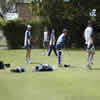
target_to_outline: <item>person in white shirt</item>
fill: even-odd
[[[32,27],[31,25],[27,25],[27,29],[25,33],[25,36],[24,45],[27,51],[26,54],[26,62],[28,63],[32,63],[31,56],[31,32],[30,31]]]
[[[48,35],[47,27],[45,27],[44,30],[44,37],[43,41],[44,53],[45,55],[47,53],[49,44],[49,33]],[[47,51],[44,50],[47,49]]]
[[[55,44],[55,30],[53,28],[51,33],[49,45],[50,45],[48,53],[48,56],[50,56],[50,55],[52,51],[52,49],[57,57],[57,54]]]
[[[56,47],[58,51],[58,67],[62,67],[62,50],[64,47],[64,42],[67,38],[68,34],[69,34],[68,29],[63,29],[63,32],[62,33],[58,38],[56,45]]]
[[[95,52],[95,49],[93,41],[94,39],[94,34],[93,30],[92,23],[91,21],[88,21],[88,25],[85,30],[84,32],[85,44],[87,45],[88,55],[88,65],[89,69],[92,69],[93,61],[94,56]]]

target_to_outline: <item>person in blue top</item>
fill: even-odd
[[[32,63],[31,56],[31,32],[30,31],[32,27],[31,25],[27,25],[27,29],[25,33],[25,38],[24,45],[27,51],[26,54],[26,63]]]
[[[64,42],[66,39],[67,33],[68,35],[68,30],[67,29],[63,29],[63,32],[62,33],[58,38],[56,45],[56,47],[58,51],[58,66],[61,67],[62,67],[62,49],[64,46]]]
[[[50,55],[51,53],[53,49],[55,54],[57,57],[57,54],[55,44],[55,30],[53,28],[51,33],[49,45],[50,45],[48,53],[48,56],[50,56]]]

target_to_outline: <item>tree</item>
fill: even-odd
[[[17,0],[0,0],[0,8],[2,9],[3,13],[5,13],[13,9],[13,7],[16,3]]]
[[[62,0],[43,0],[41,5],[40,12],[41,17],[42,16],[46,16],[50,22],[51,27],[56,29],[56,31],[57,29],[59,33],[60,32],[64,26],[63,23],[65,19],[64,18],[64,11],[65,13],[64,5],[64,1]]]

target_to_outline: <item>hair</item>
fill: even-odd
[[[64,28],[63,31],[64,32],[68,32],[68,29]]]

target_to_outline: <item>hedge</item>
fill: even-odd
[[[43,36],[44,26],[47,26],[49,30],[49,32],[52,28],[56,29],[56,40],[61,33],[64,26],[68,28],[70,33],[68,39],[67,37],[67,41],[65,41],[65,47],[69,48],[73,47],[77,48],[84,47],[84,41],[83,34],[84,30],[87,25],[87,22],[88,18],[84,16],[85,17],[81,16],[78,16],[80,17],[77,17],[73,20],[66,20],[62,23],[64,24],[57,24],[54,22],[52,23],[45,18],[37,19],[38,20],[33,19],[32,21],[24,21],[20,20],[12,21],[5,22],[7,21],[0,21],[0,27],[3,29],[5,37],[6,37],[8,44],[8,48],[12,49],[16,49],[21,48],[24,46],[24,37],[27,24],[31,24],[32,26],[32,39],[37,41],[38,42],[34,42],[33,41],[32,46],[36,48],[36,47],[41,48],[43,47]],[[99,23],[96,23],[94,26],[95,34],[96,36],[95,41],[95,45],[96,47],[100,46],[100,28]]]
[[[18,49],[23,47],[24,45],[24,38],[27,24],[30,24],[32,26],[32,30],[31,35],[32,35],[32,39],[38,41],[36,42],[31,42],[34,44],[31,46],[36,47],[42,47],[42,42],[43,34],[42,36],[43,32],[43,28],[47,23],[43,20],[38,20],[26,21],[20,20],[17,20],[13,21],[6,21],[8,22],[4,21],[0,21],[0,27],[1,25],[5,36],[7,40],[9,50],[10,49]]]

